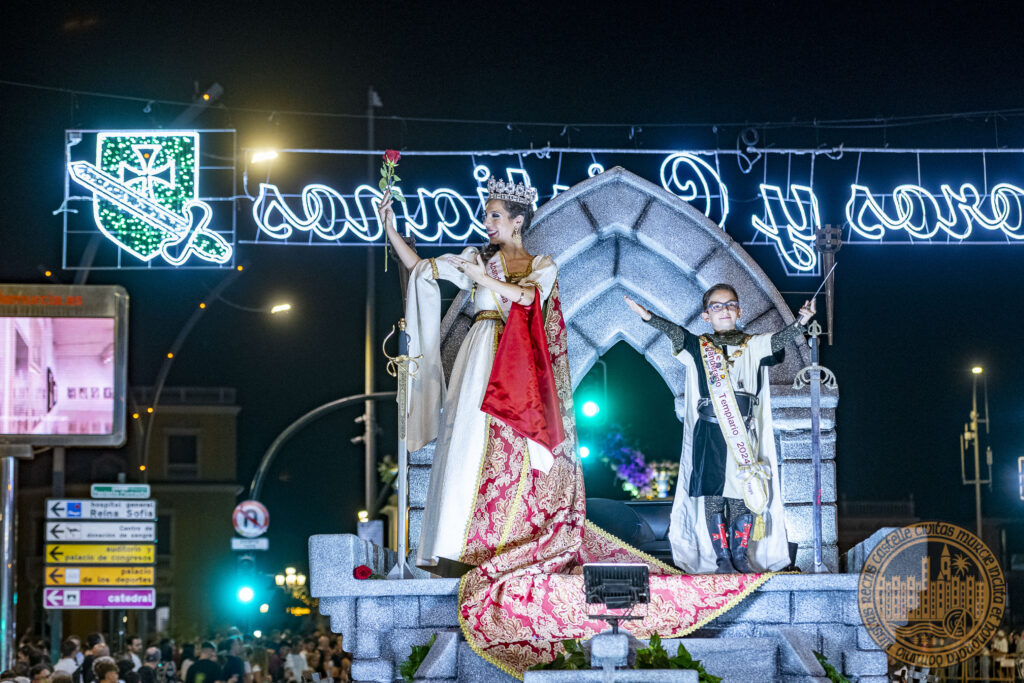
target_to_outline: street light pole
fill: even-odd
[[[987,435],[989,431],[989,418],[987,388],[987,378],[983,377],[984,389],[985,418],[979,418],[977,394],[978,375],[983,375],[983,368],[975,365],[972,369],[972,408],[970,414],[970,422],[964,426],[964,432],[961,436],[960,441],[962,485],[973,485],[975,489],[975,505],[977,537],[982,538],[981,484],[987,484],[991,487],[992,454],[991,447],[986,447],[986,461],[988,468],[988,479],[982,479],[980,472],[980,446],[979,423],[984,423]],[[973,441],[973,456],[974,466],[972,479],[966,477],[965,450]]]
[[[375,318],[375,288],[376,282],[375,249],[371,244],[367,249],[367,259],[364,354],[364,393],[370,395],[374,393],[374,378],[375,348],[373,330]],[[375,407],[374,400],[366,400],[363,418],[364,428],[363,441],[365,452],[365,507],[370,517],[376,517],[377,482],[376,459],[377,433]],[[372,150],[374,146],[374,119],[375,109],[383,105],[378,94],[371,85],[367,94],[367,149]],[[373,178],[375,171],[375,162],[372,155],[368,155],[367,178]]]

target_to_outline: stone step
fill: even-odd
[[[779,642],[777,638],[749,638],[721,637],[719,638],[699,638],[667,639],[662,641],[663,646],[670,656],[675,655],[679,644],[683,644],[693,659],[699,660],[709,674],[723,678],[724,683],[740,682],[747,683],[758,681],[772,681],[776,679],[779,668]]]
[[[720,677],[727,683],[732,682],[772,681],[776,679],[779,671],[779,642],[777,638],[692,638],[663,640],[663,645],[671,657],[676,654],[679,643],[683,644],[694,659],[700,660],[707,672]],[[517,679],[492,665],[477,655],[467,642],[458,643],[458,681],[462,683],[485,681],[489,683],[514,683]]]
[[[498,683],[519,683],[519,679],[502,671],[479,656],[467,642],[463,641],[458,644],[458,682],[463,683],[475,682]]]

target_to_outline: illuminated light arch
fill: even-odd
[[[720,227],[724,227],[729,211],[728,190],[715,169],[701,158],[686,152],[680,152],[667,156],[660,167],[660,175],[662,187],[685,201],[693,203],[702,198],[705,204],[703,212],[706,217],[711,217],[714,204],[713,197],[719,197],[718,213],[720,217],[717,222]],[[689,170],[693,177],[681,179],[679,169],[681,164]]]
[[[817,254],[814,247],[815,231],[820,225],[820,216],[817,198],[809,186],[793,184],[789,186],[791,199],[787,202],[783,196],[781,188],[776,185],[760,184],[760,192],[764,202],[765,220],[756,215],[752,216],[751,223],[755,229],[773,241],[779,254],[790,267],[802,272],[810,272],[818,265]],[[799,214],[799,221],[790,211],[789,204],[794,204]]]
[[[376,241],[381,235],[381,228],[375,217],[372,230],[362,198],[368,195],[374,217],[382,194],[368,185],[361,185],[356,189],[354,202],[360,218],[355,219],[350,211],[348,202],[337,190],[322,184],[311,184],[304,187],[299,199],[303,215],[295,213],[281,195],[276,185],[261,183],[258,196],[252,207],[253,218],[260,230],[277,239],[287,239],[294,230],[311,231],[326,242],[339,240],[349,233],[366,242]]]
[[[889,231],[904,231],[913,238],[925,240],[935,237],[941,230],[954,239],[963,240],[972,236],[975,224],[988,231],[1000,231],[1010,239],[1019,240],[1024,239],[1024,188],[1004,182],[993,186],[986,202],[976,186],[966,182],[955,192],[949,184],[940,185],[940,193],[937,197],[922,186],[906,184],[895,187],[892,192],[892,208],[886,211],[866,185],[851,184],[851,194],[845,208],[847,221],[854,232],[867,239],[882,240]]]
[[[335,189],[321,184],[311,184],[303,188],[296,203],[301,207],[301,214],[292,209],[276,185],[261,182],[259,193],[252,206],[252,216],[260,232],[272,238],[283,240],[288,239],[295,230],[310,231],[326,241],[338,241],[350,233],[364,242],[377,242],[383,233],[375,214],[383,193],[377,189],[364,184],[357,187],[353,202],[359,217],[354,216],[345,197]],[[399,223],[400,230],[421,240],[435,243],[443,236],[456,241],[485,236],[486,231],[475,210],[457,191],[447,188],[432,190],[417,188],[416,195],[420,203],[420,211],[410,207],[411,200],[402,206],[403,216]]]
[[[224,237],[209,228],[213,209],[198,195],[200,139],[197,131],[132,130],[99,132],[96,136],[95,164],[85,161],[68,161],[67,176],[93,192],[93,218],[97,229],[124,252],[147,263],[160,255],[171,266],[181,266],[193,256],[212,263],[225,264],[233,257],[233,247]]]

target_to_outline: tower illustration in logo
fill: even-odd
[[[949,666],[973,656],[990,640],[1003,619],[1006,595],[1006,584],[998,562],[990,550],[977,536],[958,526],[940,522],[920,522],[890,532],[874,548],[865,560],[858,582],[858,601],[861,617],[870,637],[893,658],[904,663],[932,667]]]
[[[180,266],[193,256],[212,263],[223,264],[231,259],[232,247],[222,236],[208,228],[212,215],[211,206],[198,198],[199,136],[195,131],[131,131],[98,133],[97,137],[96,164],[75,160],[68,165],[70,177],[94,192],[94,216],[97,228],[121,249],[146,262],[160,255],[169,265]]]

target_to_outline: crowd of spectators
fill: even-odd
[[[26,637],[19,643],[16,662],[12,668],[0,673],[0,682],[11,681],[18,683],[308,683],[332,679],[336,683],[350,682],[351,655],[343,650],[340,638],[332,634],[314,633],[303,637],[276,631],[263,638],[254,638],[234,628],[210,640],[187,642],[178,646],[173,639],[165,638],[144,647],[142,638],[132,635],[125,637],[123,650],[115,651],[102,633],[90,633],[84,640],[74,635],[68,636],[62,644],[58,656],[51,656],[46,642]]]
[[[928,680],[937,683],[951,683],[965,681],[976,683],[1013,683],[1024,682],[1024,630],[1018,632],[1000,628],[993,638],[976,656],[949,666],[925,669],[921,667],[908,666],[890,658],[890,679],[895,683],[911,683],[917,680]]]

